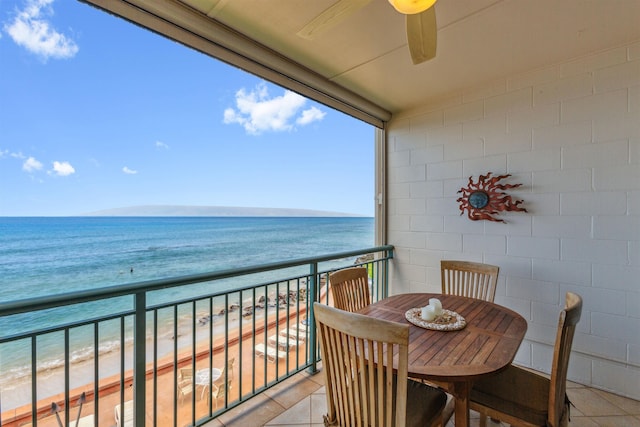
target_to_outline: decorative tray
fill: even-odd
[[[454,331],[462,329],[466,326],[466,320],[456,312],[443,309],[443,314],[436,317],[433,321],[429,322],[422,319],[421,314],[421,308],[412,308],[405,313],[405,316],[408,321],[416,326],[428,329],[442,331]]]

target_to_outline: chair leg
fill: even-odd
[[[204,397],[205,393],[208,389],[208,385],[204,385],[201,393],[201,397],[200,399],[201,401]]]
[[[454,412],[455,400],[451,395],[447,394],[447,401],[443,409],[436,419],[432,424],[431,427],[445,427],[451,418]]]
[[[487,425],[487,417],[486,415],[481,413],[480,415],[479,426],[482,427],[486,427]]]
[[[447,426],[446,425],[452,417],[454,413],[455,409],[455,400],[452,395],[447,393],[447,401],[443,410],[442,416],[443,418],[443,427]]]

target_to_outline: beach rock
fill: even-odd
[[[366,254],[359,257],[354,261],[354,265],[362,264],[365,263],[369,262],[374,261],[374,254]]]
[[[283,293],[280,293],[278,296],[278,305],[281,306],[285,306],[289,304],[287,294]]]

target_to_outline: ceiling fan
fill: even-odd
[[[396,10],[406,16],[406,28],[407,40],[413,64],[419,64],[435,57],[437,42],[437,30],[434,4],[437,0],[388,0]],[[317,35],[340,22],[372,0],[339,0],[333,5],[317,16],[300,30],[297,34],[303,38],[312,39]]]

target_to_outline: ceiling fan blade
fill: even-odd
[[[406,15],[406,26],[407,40],[413,64],[419,64],[435,57],[437,44],[437,31],[435,9],[433,6],[423,12],[416,14]]]
[[[312,39],[319,34],[325,31],[331,27],[341,22],[350,15],[371,1],[372,0],[339,0],[308,23],[296,34],[299,36],[308,39]]]

